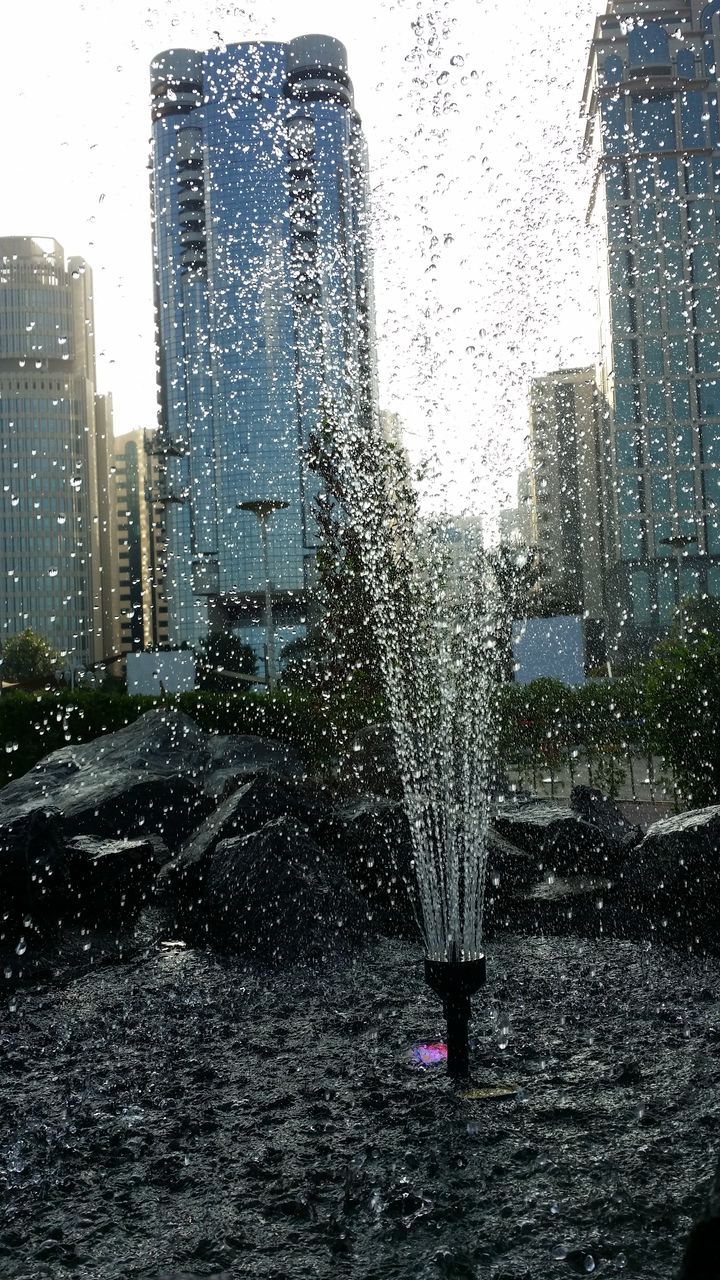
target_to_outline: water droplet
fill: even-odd
[[[51,567],[48,571],[48,576],[52,578],[56,578],[59,572],[57,567]]]
[[[449,78],[449,72],[445,69],[437,78],[437,84],[440,85],[445,83]]]
[[[67,517],[64,513],[57,516],[57,525],[65,525]]]
[[[584,1260],[584,1269],[587,1274],[594,1272],[596,1268],[596,1264],[593,1256],[588,1254]]]
[[[27,944],[24,937],[21,937],[15,949],[16,954],[20,956],[24,955],[27,949]]]
[[[464,66],[464,56],[458,54],[451,57],[451,65],[455,67],[460,67]]]

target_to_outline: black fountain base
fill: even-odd
[[[469,1074],[469,1024],[471,1013],[470,997],[484,985],[486,977],[486,958],[482,954],[467,960],[450,960],[425,957],[425,978],[428,985],[443,1001],[443,1010],[447,1025],[447,1070],[449,1075],[458,1078],[466,1078]]]

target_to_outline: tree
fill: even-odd
[[[39,683],[53,679],[59,659],[46,640],[28,627],[21,633],[8,639],[2,651],[2,665],[0,669],[4,680],[22,683]]]
[[[717,602],[689,600],[683,610],[682,627],[678,621],[665,641],[659,643],[640,676],[648,734],[651,745],[672,767],[686,801],[692,805],[717,804],[720,790],[720,629],[706,624],[718,620]]]
[[[377,635],[377,606],[361,541],[368,531],[347,517],[352,503],[347,487],[342,459],[336,447],[335,430],[329,414],[327,422],[310,438],[307,454],[308,466],[320,482],[313,506],[313,517],[318,531],[316,617],[305,640],[295,642],[284,651],[285,667],[282,678],[286,684],[329,687],[335,690],[351,684],[374,696],[382,691],[380,650]],[[403,515],[415,502],[404,456],[396,446],[374,433],[356,440],[356,447],[365,449],[365,474],[372,477],[372,499],[386,538],[397,549]]]
[[[202,640],[197,655],[197,682],[200,689],[218,692],[235,692],[245,683],[233,678],[230,673],[238,673],[253,676],[257,670],[257,660],[254,650],[237,636],[230,632],[213,632]]]

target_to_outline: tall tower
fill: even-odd
[[[607,596],[618,649],[639,652],[666,626],[680,597],[705,591],[720,597],[720,369],[719,306],[720,124],[718,116],[718,59],[720,55],[720,1],[681,3],[676,0],[609,0],[606,12],[596,20],[585,87],[586,145],[597,161],[591,208],[599,242],[602,384],[607,403],[602,458],[608,576]]]
[[[242,43],[207,52],[171,49],[152,62],[152,164],[162,486],[166,545],[165,586],[171,642],[195,644],[208,630],[208,616],[243,623],[256,616],[265,581],[258,522],[238,503],[264,501],[287,505],[274,511],[269,532],[270,575],[278,621],[299,621],[312,580],[315,534],[310,509],[313,487],[303,455],[310,434],[326,414],[345,429],[374,411],[373,312],[367,234],[367,159],[343,45],[327,36],[305,36],[288,43]]]
[[[110,402],[96,395],[92,274],[81,258],[66,259],[61,244],[49,238],[0,237],[0,477],[2,485],[0,552],[0,641],[29,627],[43,635],[60,655],[66,668],[99,661],[106,654],[106,633],[110,611],[110,562],[101,570],[101,552],[109,529],[107,446],[112,433]]]
[[[540,550],[544,585],[555,596],[558,606],[570,612],[584,614],[592,632],[598,633],[605,613],[603,583],[604,559],[603,535],[599,497],[600,411],[594,367],[561,370],[532,380],[530,392],[530,476],[531,543]]]

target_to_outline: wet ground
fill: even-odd
[[[686,1232],[699,1210],[720,1149],[720,961],[690,960],[630,943],[512,939],[491,944],[486,992],[476,1000],[475,1085],[512,1085],[505,1099],[462,1098],[439,1072],[421,1073],[408,1062],[412,1041],[441,1032],[440,1006],[421,983],[421,954],[409,944],[384,942],[324,972],[259,973],[236,961],[159,943],[128,962],[13,993],[0,1023],[0,1272],[4,1280],[68,1277],[132,1280],[249,1277],[260,1280],[438,1280],[560,1280],[575,1275],[675,1278]]]

